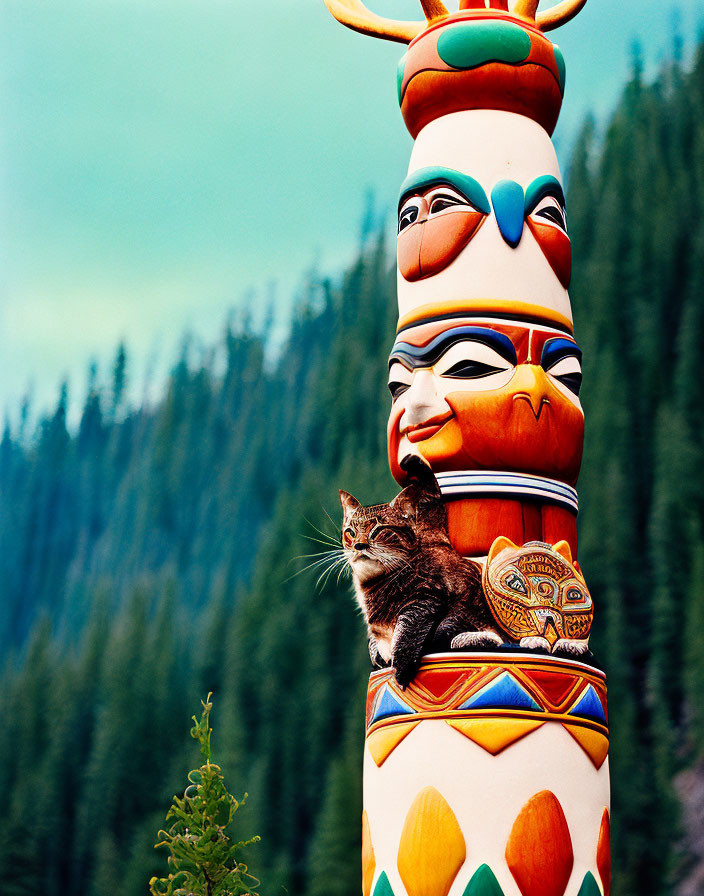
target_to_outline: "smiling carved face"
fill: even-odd
[[[581,463],[584,418],[578,395],[581,382],[581,353],[573,338],[556,330],[520,324],[472,321],[448,321],[416,326],[398,336],[389,363],[389,388],[393,399],[388,428],[389,458],[393,475],[400,483],[404,479],[398,462],[409,453],[420,454],[436,472],[464,470],[495,470],[525,472],[575,484]]]

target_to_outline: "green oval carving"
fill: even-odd
[[[564,94],[566,79],[566,68],[563,53],[558,45],[554,44],[553,47],[555,58],[559,76],[561,92]]]
[[[493,872],[487,864],[482,864],[477,870],[466,887],[463,896],[504,896],[503,892]]]
[[[440,57],[446,64],[461,69],[470,69],[491,62],[501,62],[509,64],[524,62],[529,56],[531,49],[531,41],[529,36],[519,25],[509,22],[488,21],[458,24],[448,28],[439,36],[437,50]]]
[[[405,69],[405,66],[407,58],[407,53],[400,58],[397,69],[397,88],[399,106],[402,101],[402,86]]]
[[[601,896],[601,891],[592,873],[588,871],[585,876],[579,891],[578,896]]]

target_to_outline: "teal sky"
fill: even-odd
[[[362,38],[334,23],[320,0],[278,0],[269,4],[239,0],[1,0],[0,100],[3,124],[0,134],[0,407],[15,418],[20,399],[31,385],[37,410],[54,401],[59,380],[67,375],[74,397],[81,398],[91,358],[105,368],[123,337],[131,350],[132,393],[138,397],[148,369],[157,389],[187,329],[205,347],[219,335],[232,308],[262,305],[261,297],[275,295],[281,330],[302,273],[313,265],[336,272],[355,252],[367,190],[374,190],[379,208],[391,207],[412,146],[395,103],[395,70],[401,46]],[[567,94],[556,141],[559,153],[588,109],[602,119],[614,103],[628,72],[631,45],[638,38],[651,70],[670,50],[675,29],[674,5],[653,0],[591,0],[581,15],[558,33],[567,62]],[[690,47],[702,23],[701,0],[678,0],[676,22]],[[416,0],[368,0],[377,12],[402,18],[418,18]]]

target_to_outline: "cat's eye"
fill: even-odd
[[[352,528],[348,527],[343,531],[343,542],[348,545],[354,542],[355,536],[355,532]]]
[[[400,538],[399,534],[393,528],[386,526],[378,527],[371,533],[371,538],[376,542],[384,542],[388,543],[393,542],[398,542]]]
[[[406,540],[404,537],[407,533],[403,532],[397,527],[384,524],[380,524],[375,527],[370,534],[370,540],[376,543],[385,544],[399,544]]]
[[[499,388],[507,384],[516,368],[497,351],[485,343],[473,340],[464,340],[452,345],[434,365],[434,373],[444,378],[450,378],[464,381],[461,387],[464,390],[485,390]]]
[[[531,211],[530,216],[535,219],[537,223],[546,224],[557,227],[567,235],[567,227],[566,216],[564,207],[557,198],[551,195],[545,195],[538,203],[535,208]]]

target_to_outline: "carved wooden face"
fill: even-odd
[[[414,282],[438,274],[450,265],[468,245],[489,215],[495,222],[495,236],[514,249],[519,245],[527,227],[563,288],[568,288],[571,277],[571,247],[567,230],[564,195],[559,181],[552,175],[541,176],[531,181],[526,190],[516,181],[503,179],[493,186],[490,201],[480,183],[466,174],[446,168],[434,166],[416,171],[403,183],[399,204],[397,255],[399,272],[405,281]]]
[[[489,109],[474,109],[440,117],[426,126],[416,138],[407,176],[400,189],[397,254],[399,315],[402,324],[446,312],[510,316],[517,320],[540,320],[570,330],[572,318],[568,289],[571,273],[571,251],[560,172],[553,145],[544,129],[526,117]]]
[[[574,484],[581,464],[584,418],[578,395],[581,382],[581,351],[572,337],[550,328],[508,323],[454,320],[420,325],[400,333],[392,351],[389,366],[389,387],[393,398],[388,430],[389,454],[392,472],[399,482],[404,478],[398,462],[409,453],[418,453],[436,472],[458,470],[509,470],[541,475]]]
[[[589,637],[593,616],[592,600],[581,572],[573,559],[567,542],[563,541],[553,546],[538,542],[531,542],[519,547],[508,538],[498,537],[492,545],[483,572],[484,591],[492,613],[499,624],[514,641],[533,636],[545,637],[552,648],[558,639],[585,640]]]
[[[399,272],[405,280],[413,282],[437,274],[453,262],[473,237],[490,212],[490,208],[485,192],[474,179],[449,169],[427,168],[415,173],[404,182],[399,203],[399,215],[397,252]]]

